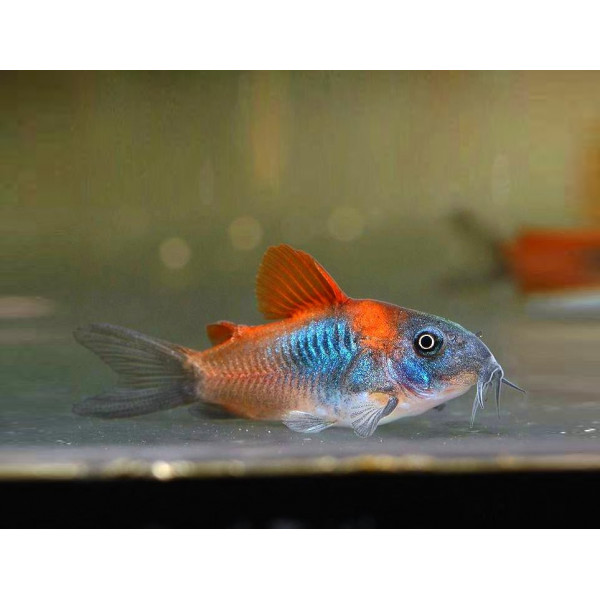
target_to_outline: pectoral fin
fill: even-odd
[[[283,423],[290,429],[297,432],[308,433],[316,433],[321,431],[334,425],[335,421],[328,421],[316,415],[301,411],[291,411],[283,418]]]
[[[361,437],[368,437],[372,435],[377,427],[381,419],[391,413],[396,407],[398,403],[397,398],[381,393],[372,393],[365,396],[361,396],[356,399],[350,410],[351,424],[356,434]]]

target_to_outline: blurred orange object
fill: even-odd
[[[576,230],[533,230],[525,231],[513,241],[503,247],[509,267],[520,289],[527,293],[578,289],[600,288],[600,229]]]

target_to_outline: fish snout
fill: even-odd
[[[473,334],[469,341],[467,352],[471,355],[471,359],[479,380],[488,380],[498,370],[502,371],[501,367],[492,353],[485,343],[477,335]]]
[[[502,384],[506,385],[523,393],[527,393],[523,389],[505,378],[503,369],[489,350],[481,341],[483,348],[480,355],[481,365],[478,377],[476,394],[473,405],[472,411],[471,426],[473,426],[478,408],[483,408],[485,399],[489,388],[493,386],[494,390],[495,402],[498,416],[500,416],[500,410],[499,406],[500,402],[501,388]]]

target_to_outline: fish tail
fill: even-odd
[[[114,389],[96,396],[84,399],[73,406],[75,414],[108,418],[118,418],[136,416],[169,409],[184,405],[191,404],[200,400],[198,392],[201,388],[202,376],[198,368],[192,365],[188,357],[192,351],[180,346],[156,339],[123,327],[106,324],[92,324],[75,330],[74,337],[78,342],[95,353],[114,370],[120,375],[119,384]]]

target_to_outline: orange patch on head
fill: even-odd
[[[400,319],[400,315],[397,308],[378,301],[368,300],[353,301],[349,309],[352,325],[355,330],[363,339],[365,344],[370,347],[378,349],[383,349],[394,341],[398,334],[398,327]]]

